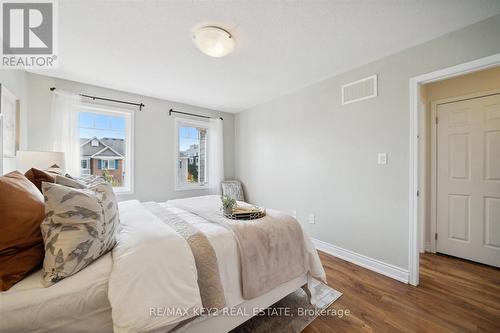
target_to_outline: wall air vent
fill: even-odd
[[[342,105],[348,104],[365,100],[370,98],[377,97],[377,74],[369,77],[346,84],[341,87],[342,93]]]

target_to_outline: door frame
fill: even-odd
[[[430,156],[431,168],[430,170],[431,174],[430,208],[430,231],[431,233],[430,252],[436,253],[437,249],[437,243],[435,237],[433,237],[437,232],[437,191],[438,187],[437,180],[437,163],[438,159],[437,152],[437,143],[438,127],[435,120],[437,117],[437,109],[439,105],[468,100],[500,94],[500,89],[491,90],[463,95],[437,100],[431,103],[431,152]]]
[[[424,217],[419,211],[419,201],[425,202],[425,193],[419,193],[419,173],[421,169],[425,167],[426,157],[419,158],[419,133],[425,133],[426,128],[426,124],[419,123],[419,113],[425,111],[420,108],[420,89],[422,85],[433,82],[465,74],[482,70],[500,65],[500,53],[454,66],[453,66],[410,78],[409,83],[410,118],[409,143],[409,191],[408,195],[409,205],[409,244],[408,253],[409,275],[409,283],[415,286],[419,285],[419,267],[420,241],[423,236],[421,224],[425,222]]]

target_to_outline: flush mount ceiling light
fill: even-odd
[[[207,55],[213,57],[221,57],[225,56],[233,51],[235,46],[235,41],[232,35],[227,31],[219,27],[213,26],[207,26],[198,29],[194,31],[192,38],[194,43],[198,49]]]

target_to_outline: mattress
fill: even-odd
[[[112,332],[111,310],[107,295],[108,289],[108,281],[112,266],[111,253],[108,253],[78,273],[46,288],[42,284],[42,271],[36,271],[15,285],[7,291],[0,293],[0,332],[82,332]]]

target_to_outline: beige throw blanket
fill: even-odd
[[[197,280],[199,287],[203,308],[207,311],[212,311],[215,309],[222,309],[226,303],[223,289],[218,268],[217,258],[214,249],[205,235],[199,230],[183,219],[175,212],[176,208],[166,208],[154,202],[148,202],[143,205],[166,224],[172,228],[187,241],[193,254],[198,275]]]
[[[251,299],[261,295],[277,287],[282,284],[308,272],[308,255],[301,226],[294,218],[278,211],[267,209],[265,217],[257,220],[245,221],[231,220],[223,217],[220,209],[221,205],[220,196],[206,196],[184,199],[172,200],[167,203],[198,215],[210,221],[224,226],[233,231],[239,247],[241,263],[242,294],[244,299]],[[238,202],[239,206],[246,204]]]

